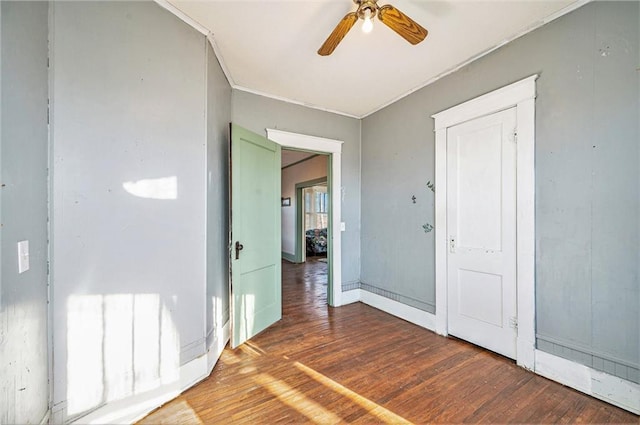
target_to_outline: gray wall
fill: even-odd
[[[223,337],[217,333],[229,321],[228,249],[228,150],[229,124],[231,120],[231,88],[224,75],[210,44],[207,41],[207,232],[207,346]]]
[[[0,70],[1,103],[0,160],[0,221],[2,225],[0,236],[1,255],[0,274],[0,423],[39,423],[47,413],[49,397],[47,341],[47,202],[48,183],[47,178],[48,154],[47,104],[48,88],[47,63],[47,33],[48,5],[44,2],[4,2],[0,3]],[[30,254],[30,270],[18,275],[17,241],[29,240]]]
[[[639,2],[601,2],[585,6],[509,44],[454,73],[362,120],[362,282],[432,306],[434,299],[434,234],[422,232],[421,226],[425,221],[433,224],[433,197],[424,184],[434,177],[434,139],[432,114],[538,72],[536,111],[536,301],[538,348],[575,360],[635,382],[640,382],[640,290],[639,286],[640,212],[639,62],[640,19]],[[418,203],[409,201],[414,193]]]
[[[431,95],[425,96],[422,90],[416,94],[408,97],[362,120],[362,257],[361,280],[363,289],[388,297],[431,313],[435,312],[434,262],[435,258],[433,231],[426,233],[422,225],[434,223],[434,194],[427,186],[428,181],[434,182],[434,150],[433,125],[428,113],[438,110]]]
[[[294,164],[282,168],[281,173],[281,198],[290,198],[290,206],[281,208],[282,230],[281,236],[282,242],[282,257],[287,260],[293,262],[298,262],[302,261],[302,256],[305,249],[305,244],[301,240],[303,236],[302,231],[297,232],[297,222],[298,218],[297,203],[297,193],[296,186],[300,183],[305,183],[313,181],[317,183],[320,179],[326,181],[328,170],[328,155],[316,155]],[[296,253],[296,246],[300,246],[299,253]],[[305,223],[300,222],[301,231]],[[299,258],[296,254],[300,254]]]
[[[243,91],[233,90],[232,97],[232,118],[235,123],[258,134],[266,135],[265,129],[269,128],[344,141],[342,152],[342,184],[343,188],[342,221],[346,223],[346,231],[342,233],[342,277],[343,287],[359,282],[360,270],[360,161],[360,120],[292,104],[248,93]]]
[[[68,417],[73,417],[113,400],[143,393],[178,379],[179,366],[205,353],[206,334],[216,320],[227,321],[213,310],[213,296],[225,297],[226,271],[221,255],[224,248],[224,208],[216,203],[225,197],[225,133],[222,124],[230,116],[230,91],[216,62],[208,59],[206,38],[152,2],[54,2],[52,36],[53,107],[52,112],[53,163],[52,258],[54,342],[54,411],[66,405]],[[207,254],[215,261],[212,268],[207,269]],[[214,118],[208,124],[207,112]]]

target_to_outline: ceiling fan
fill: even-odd
[[[317,53],[322,56],[330,55],[356,22],[359,19],[364,19],[363,31],[368,32],[372,30],[372,20],[377,15],[379,20],[405,39],[410,43],[414,45],[419,43],[426,38],[428,31],[414,21],[392,5],[377,6],[377,0],[353,0],[358,7],[356,11],[345,15],[332,32],[320,48]]]

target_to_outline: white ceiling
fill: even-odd
[[[363,117],[423,86],[490,50],[583,4],[586,0],[535,0],[467,1],[379,0],[379,5],[392,4],[427,29],[430,35],[421,43],[414,47],[376,19],[371,34],[363,34],[358,21],[331,56],[322,57],[315,53],[343,16],[356,8],[352,0],[257,0],[211,1],[168,0],[171,4],[212,33],[218,56],[233,87],[355,117]]]
[[[288,166],[302,161],[309,158],[318,155],[312,152],[298,151],[282,149],[281,154],[281,167],[284,168]]]

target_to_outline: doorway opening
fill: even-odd
[[[329,174],[329,155],[286,149],[282,149],[281,189],[282,195],[282,258],[293,263],[300,263],[305,262],[308,256],[328,257],[328,232],[331,203],[327,178]]]
[[[327,216],[326,244],[327,250],[326,256],[327,264],[327,303],[331,306],[336,307],[342,305],[341,257],[341,151],[343,142],[335,140],[271,129],[267,129],[267,138],[281,145],[282,149],[300,152],[304,152],[326,158],[326,165],[325,169]],[[291,192],[291,196],[282,196],[283,209],[288,209],[289,214],[294,211],[295,199],[302,199],[302,193],[298,196]],[[301,239],[302,230],[295,232],[292,241],[292,245],[297,245],[300,249],[304,246]],[[300,255],[296,260],[296,250],[291,251],[291,245],[289,245],[289,254],[294,254],[288,259],[301,261]],[[320,181],[314,181],[308,186],[319,186]],[[302,223],[302,217],[296,217],[296,223]],[[297,182],[304,183],[311,180]],[[299,186],[296,191],[303,188]],[[285,247],[283,242],[283,253]]]
[[[283,300],[291,298],[292,284],[298,292],[301,285],[315,295],[314,299],[322,298],[323,302],[327,304],[328,272],[328,235],[331,206],[327,180],[329,173],[329,158],[327,154],[287,149],[282,149],[281,172],[282,213],[281,218],[282,256],[283,261],[282,265],[283,275],[282,284]]]

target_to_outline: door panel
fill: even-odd
[[[501,275],[470,270],[458,269],[458,302],[459,314],[468,318],[478,320],[496,326],[500,327],[503,319],[502,302],[502,295],[503,291]]]
[[[470,121],[447,129],[447,217],[449,240],[448,265],[448,321],[449,333],[515,359],[517,330],[514,324],[517,319],[516,280],[516,145],[515,141],[516,113],[514,108]]]
[[[459,248],[501,250],[501,203],[502,193],[501,152],[501,125],[490,125],[489,127],[468,131],[463,128],[456,131],[467,131],[457,136],[457,155],[458,221],[458,244]]]
[[[281,157],[279,145],[263,137],[232,124],[231,129],[230,167],[231,175],[230,244],[231,346],[236,347],[280,319],[282,310],[281,293],[281,221],[280,208],[281,186],[280,165]]]

